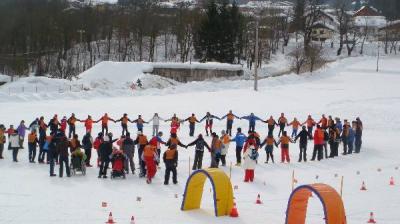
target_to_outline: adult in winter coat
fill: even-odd
[[[143,128],[145,123],[146,123],[148,122],[144,121],[141,115],[138,115],[138,118],[135,120],[131,121],[131,123],[136,123],[137,129],[139,131],[143,132]]]
[[[278,140],[277,145],[277,147],[280,143],[281,147],[281,163],[287,162],[290,163],[289,147],[289,143],[294,143],[294,141],[288,136],[286,131],[283,131],[282,137],[281,135],[279,142]]]
[[[0,159],[4,159],[3,154],[4,148],[5,142],[6,144],[5,128],[2,124],[0,127]]]
[[[155,113],[153,117],[146,123],[148,123],[152,122],[152,136],[158,135],[156,134],[159,132],[160,120],[165,120],[161,118],[158,114],[159,113]]]
[[[142,159],[145,163],[147,171],[146,175],[147,177],[146,183],[147,182],[149,185],[152,181],[152,179],[155,175],[157,171],[156,165],[156,161],[159,159],[156,152],[156,147],[154,147],[153,145],[147,144],[143,150]]]
[[[261,121],[263,120],[258,117],[254,115],[254,113],[249,114],[251,115],[241,117],[240,119],[244,119],[249,121],[249,131],[253,131],[251,132],[255,131],[256,122],[257,120]]]
[[[329,158],[333,158],[338,156],[338,150],[340,139],[340,135],[339,130],[335,125],[331,125],[333,126],[329,127],[329,136],[330,154]]]
[[[353,153],[355,138],[356,125],[354,123],[353,126],[349,128],[349,133],[347,138],[348,150],[348,154],[352,154]]]
[[[20,149],[20,141],[19,136],[17,131],[14,131],[9,137],[10,146],[12,150],[13,160],[13,162],[18,162],[17,158],[19,149]]]
[[[322,129],[327,129],[328,127],[328,120],[325,116],[325,114],[322,114],[322,118],[320,120],[317,124],[321,126]]]
[[[110,117],[109,117],[107,113],[105,113],[100,119],[95,122],[97,123],[101,121],[102,131],[103,135],[106,134],[108,134],[108,122],[111,121],[116,122],[115,120]]]
[[[307,120],[303,123],[302,124],[302,125],[306,125],[307,129],[308,132],[311,137],[310,140],[312,139],[313,129],[313,128],[316,124],[316,123],[310,114],[309,116],[308,114]]]
[[[60,125],[60,131],[64,133],[66,132],[67,124],[67,119],[65,115],[61,120]]]
[[[270,158],[274,164],[274,158],[273,151],[274,145],[276,145],[277,144],[275,139],[274,138],[272,133],[269,133],[265,140],[260,144],[260,148],[261,148],[265,145],[266,156],[266,160],[265,163],[268,163]]]
[[[69,118],[68,117],[67,123],[69,127],[68,136],[68,138],[70,138],[76,134],[76,124],[77,118],[76,118],[74,113],[73,112]]]
[[[192,137],[194,136],[195,128],[196,121],[198,124],[199,122],[196,117],[195,114],[192,113],[192,115],[186,119],[184,120],[189,122],[189,136]]]
[[[89,114],[87,118],[88,119],[82,120],[77,120],[80,121],[82,123],[84,123],[85,129],[87,134],[88,132],[91,133],[93,127],[93,123],[98,123],[96,122],[94,122],[91,116]]]
[[[322,130],[324,134],[324,142],[323,146],[325,158],[326,160],[328,157],[328,150],[329,134],[327,130],[329,129],[324,129],[321,127]]]
[[[348,121],[345,118],[341,133],[341,140],[343,143],[343,153],[341,154],[346,155],[347,155],[348,149],[348,142],[349,130],[351,127]]]
[[[233,123],[235,118],[238,119],[240,119],[240,117],[239,117],[234,114],[233,113],[231,109],[228,113],[229,114],[224,115],[221,119],[222,120],[226,118],[227,119],[226,128],[226,133],[230,135],[228,136],[232,136],[232,131]]]
[[[36,153],[37,148],[38,140],[36,132],[36,129],[32,129],[31,133],[28,136],[28,144],[29,158],[29,162],[31,163],[35,163]]]
[[[243,164],[243,168],[245,171],[244,182],[253,182],[254,180],[254,171],[257,163],[258,153],[256,148],[252,141],[248,146],[248,148],[244,151],[243,156],[244,163]]]
[[[56,147],[58,149],[56,149],[59,155],[59,176],[60,178],[63,177],[63,170],[65,164],[67,178],[68,177],[70,177],[69,157],[68,149],[69,145],[69,143],[68,139],[64,136],[58,140]]]
[[[298,141],[296,140],[300,139],[299,146],[300,151],[299,155],[299,159],[298,162],[301,162],[302,160],[305,162],[307,162],[307,149],[308,139],[312,137],[306,129],[306,127],[304,126],[302,126],[302,129],[299,134],[295,137],[295,141]]]
[[[324,131],[319,124],[317,127],[314,133],[313,140],[314,138],[314,148],[312,157],[311,161],[314,161],[316,158],[317,156],[318,161],[322,160],[323,158],[323,145],[325,144],[324,137]]]
[[[273,133],[275,126],[279,125],[278,124],[273,117],[274,116],[270,116],[270,118],[268,120],[264,121],[261,122],[267,123],[268,127],[268,135],[273,135]]]
[[[124,168],[125,168],[125,171],[128,175],[129,171],[129,167],[133,176],[135,173],[135,164],[133,159],[134,155],[135,147],[135,143],[132,138],[131,139],[130,133],[127,133],[126,137],[123,142],[122,145],[122,150],[126,157]]]
[[[172,171],[172,175],[173,183],[176,184],[178,183],[177,178],[178,155],[177,147],[176,145],[171,145],[168,150],[165,151],[163,155],[163,160],[165,164],[166,169],[165,172],[164,185],[168,185],[169,184],[170,174]]]
[[[32,132],[32,130],[36,130],[36,133],[40,132],[39,131],[39,118],[36,118],[34,121],[33,120],[29,126],[29,128]]]
[[[48,150],[47,154],[49,166],[50,168],[50,177],[53,177],[57,175],[55,173],[54,175],[54,170],[55,164],[58,159],[56,146],[57,142],[57,140],[56,133],[51,132],[50,135],[49,137],[48,135],[46,142],[47,140],[48,147],[47,145]]]
[[[355,139],[355,153],[360,153],[361,148],[362,144],[362,140],[363,124],[359,117],[356,118]]]
[[[335,127],[339,130],[339,134],[341,134],[343,130],[343,125],[340,119],[341,118],[336,117],[335,120]]]
[[[9,139],[11,135],[15,133],[16,130],[15,130],[13,125],[9,125],[11,126],[6,130],[5,134],[6,132],[8,136]],[[11,146],[11,142],[9,140],[8,149],[8,150],[12,150]]]
[[[231,141],[233,141],[236,143],[236,147],[235,151],[236,153],[236,157],[237,163],[236,161],[236,166],[240,166],[241,164],[241,160],[243,147],[246,141],[247,137],[242,133],[242,129],[241,128],[237,128],[237,132],[235,136]]]
[[[229,135],[224,131],[226,130],[222,130],[220,139],[222,143],[221,155],[220,157],[222,165],[222,166],[226,166],[226,155],[227,155],[230,143],[230,139]]]
[[[71,153],[76,150],[76,149],[81,147],[81,144],[79,138],[77,134],[75,134],[72,139],[71,139],[69,144],[70,150]]]
[[[101,163],[100,164],[100,168],[98,178],[104,177],[102,178],[107,178],[107,171],[110,161],[110,157],[112,153],[113,150],[112,145],[117,139],[112,140],[112,135],[110,132],[109,134],[103,137],[103,141],[99,149],[100,155],[100,159]]]
[[[56,113],[51,120],[49,122],[47,126],[50,128],[50,132],[55,133],[58,131],[58,127],[60,126],[60,123],[58,119],[58,115]]]
[[[101,131],[96,138],[93,143],[93,147],[97,152],[97,167],[101,166],[100,165],[100,149],[99,151],[100,146],[103,142],[103,134]]]
[[[205,126],[206,134],[208,137],[209,135],[209,130],[211,134],[213,131],[212,132],[213,123],[213,119],[216,119],[221,120],[220,118],[214,115],[213,115],[209,112],[205,113],[207,114],[200,120],[201,123],[204,119],[206,122]]]
[[[125,113],[122,115],[124,116],[114,122],[121,122],[122,134],[120,135],[126,135],[126,133],[129,133],[128,128],[128,122],[133,122],[127,117],[129,116]]]
[[[280,135],[283,134],[285,128],[288,122],[287,118],[284,115],[284,113],[281,113],[281,115],[278,120],[278,124],[280,129],[279,130],[278,137],[282,136]]]
[[[184,148],[186,148],[186,145],[181,142],[177,136],[177,134],[171,134],[170,138],[169,139],[166,144],[166,146],[170,147],[172,144],[183,147]]]
[[[202,135],[203,134],[199,134],[196,140],[186,146],[195,146],[195,152],[194,161],[193,165],[192,170],[202,169],[202,164],[204,152],[204,148],[206,148],[210,151],[211,150],[209,146],[204,139]]]
[[[140,172],[139,177],[144,177],[146,174],[146,169],[145,162],[142,155],[145,148],[148,143],[148,141],[147,136],[143,135],[143,133],[139,131],[137,134],[138,134],[136,139],[135,141],[137,145],[138,143],[138,156],[140,168]]]
[[[288,124],[288,126],[292,126],[292,131],[291,138],[295,138],[297,136],[298,130],[301,125],[301,123],[296,119],[298,118],[294,118],[294,120]]]
[[[89,132],[85,134],[82,140],[82,146],[83,148],[87,159],[86,160],[86,166],[88,167],[92,167],[92,165],[90,163],[92,151],[93,145],[93,139],[90,132]]]
[[[29,128],[25,126],[25,122],[23,119],[20,123],[21,124],[17,127],[17,131],[19,138],[19,140],[20,148],[24,149],[23,145],[26,133],[26,130],[29,130]]]
[[[212,133],[213,138],[210,146],[211,160],[210,168],[218,168],[221,154],[222,147],[222,143],[219,137],[216,133]]]

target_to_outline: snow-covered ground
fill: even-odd
[[[141,113],[146,120],[156,111],[165,119],[175,113],[184,119],[193,112],[200,118],[208,111],[222,117],[231,108],[237,115],[245,115],[252,112],[265,119],[271,115],[277,116],[284,111],[290,121],[294,116],[303,121],[309,113],[316,119],[323,113],[352,120],[359,115],[364,123],[363,146],[361,154],[326,160],[319,162],[297,163],[298,145],[292,143],[290,151],[292,164],[264,164],[265,152],[261,153],[255,173],[255,183],[243,183],[243,170],[239,167],[232,167],[232,184],[239,187],[234,192],[240,216],[235,219],[228,217],[214,218],[212,197],[209,182],[205,188],[201,210],[186,212],[179,211],[186,180],[189,174],[189,157],[193,161],[194,149],[179,149],[178,185],[163,186],[164,167],[158,172],[152,185],[147,185],[144,180],[130,174],[126,180],[97,179],[97,168],[88,168],[88,175],[69,178],[49,178],[48,166],[28,163],[26,148],[20,151],[19,163],[11,163],[11,151],[5,150],[6,159],[0,161],[0,223],[103,223],[107,220],[108,212],[112,211],[117,223],[129,223],[130,216],[134,215],[138,223],[284,223],[287,201],[291,192],[291,174],[294,169],[298,185],[319,182],[327,183],[339,190],[340,177],[344,176],[343,198],[349,224],[365,223],[369,217],[369,212],[374,211],[378,223],[393,224],[400,223],[399,205],[400,201],[400,171],[395,168],[400,166],[397,140],[400,133],[400,91],[398,87],[400,82],[399,57],[385,57],[380,60],[380,72],[375,71],[376,57],[356,57],[337,61],[312,75],[289,75],[261,80],[259,93],[252,91],[252,80],[239,80],[215,82],[202,82],[174,85],[161,89],[148,89],[134,95],[114,89],[107,90],[112,97],[94,92],[33,94],[9,96],[5,93],[1,93],[0,123],[17,125],[22,118],[28,122],[41,115],[48,118],[56,113],[69,116],[73,112],[81,119],[89,114],[96,118],[106,112],[118,119],[124,112],[134,117]],[[307,223],[323,223],[322,207],[315,197],[310,199]],[[180,132],[181,141],[186,144],[194,139],[188,137],[188,125],[184,124]],[[235,161],[234,144],[230,145],[227,163]],[[265,124],[257,123],[257,130],[265,137],[267,129]],[[216,121],[214,130],[220,132],[224,127],[225,121]],[[111,124],[111,131],[117,135],[120,131],[119,124]],[[233,126],[247,128],[247,122],[237,120]],[[395,178],[397,186],[388,186],[391,175]],[[367,191],[359,191],[362,181],[366,181]],[[261,195],[262,205],[255,204],[257,194]],[[168,133],[168,123],[163,123],[162,132]],[[203,124],[197,125],[196,133],[203,132]],[[204,166],[209,165],[209,154],[204,157]],[[109,208],[101,208],[101,201],[108,202]],[[275,159],[279,162],[280,152],[275,149]],[[145,134],[151,135],[149,124],[145,128]],[[100,131],[100,125],[95,124],[94,134]],[[78,134],[83,135],[83,125],[79,125]],[[312,143],[307,151],[310,157]],[[135,127],[131,125],[129,130],[133,131]],[[222,169],[229,173],[229,168]],[[137,197],[143,198],[139,203]]]

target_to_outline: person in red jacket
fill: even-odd
[[[96,138],[93,143],[93,147],[97,152],[98,157],[97,160],[97,167],[100,167],[100,155],[99,150],[100,146],[103,142],[103,134],[101,131]]]
[[[108,134],[108,123],[109,121],[113,121],[115,123],[116,121],[110,117],[109,117],[107,113],[105,113],[100,119],[95,122],[96,123],[100,122],[101,120],[102,128],[102,132],[103,136],[104,134]]]
[[[317,156],[317,158],[319,162],[322,158],[323,160],[323,146],[325,141],[324,140],[324,131],[322,130],[320,125],[317,125],[317,128],[314,133],[314,146],[313,155],[311,161],[314,161]]]
[[[60,131],[64,133],[65,134],[67,126],[67,118],[68,117],[64,116],[61,121],[60,127]]]

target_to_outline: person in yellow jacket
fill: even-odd
[[[198,124],[199,122],[194,113],[192,113],[192,115],[186,119],[184,120],[189,122],[189,136],[192,137],[194,136],[195,129],[195,125],[196,121]]]
[[[28,144],[29,158],[29,162],[31,163],[35,163],[36,152],[37,148],[38,140],[36,130],[37,129],[33,129],[29,135],[28,136]]]

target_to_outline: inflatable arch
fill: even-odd
[[[319,199],[322,203],[325,217],[325,224],[347,224],[344,206],[341,197],[333,187],[323,184],[312,184],[310,185],[305,185],[297,187],[292,193],[289,199],[288,205],[286,213],[286,224],[305,224],[308,202],[309,198],[313,192]]]
[[[197,170],[191,174],[187,181],[181,207],[181,210],[186,211],[200,208],[204,185],[206,178],[210,180],[213,190],[214,208],[215,212],[215,216],[221,216],[228,215],[233,206],[233,192],[231,183],[229,177],[221,169],[215,168],[211,168],[209,169]]]

